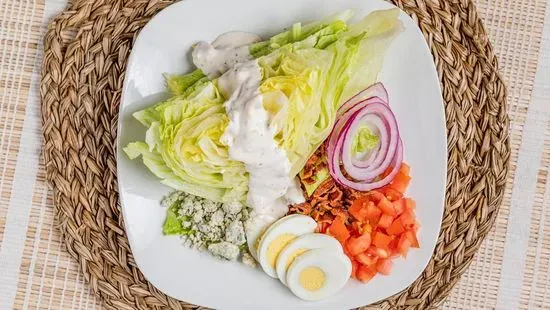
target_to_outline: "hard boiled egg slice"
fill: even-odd
[[[276,272],[281,282],[286,285],[286,274],[289,267],[296,257],[309,250],[323,248],[330,249],[334,251],[343,253],[343,249],[340,243],[333,237],[325,234],[315,233],[303,235],[295,239],[286,246],[280,253],[277,259],[276,268]]]
[[[262,236],[270,226],[272,224],[278,219],[269,215],[252,215],[245,223],[245,227],[247,243],[249,251],[254,258],[258,261],[258,254],[259,244]]]
[[[334,294],[342,288],[348,280],[351,274],[352,266],[351,262],[347,256],[341,252],[333,249],[314,249],[306,252],[296,258],[289,268],[286,277],[287,285],[294,294],[303,300],[312,301],[321,300]]]
[[[261,238],[258,249],[258,260],[264,271],[270,276],[277,279],[276,266],[277,258],[282,250],[292,241],[299,236],[309,233],[313,233],[317,225],[315,221],[311,217],[303,215],[291,215],[282,218],[268,228]]]

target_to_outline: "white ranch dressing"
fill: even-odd
[[[282,201],[276,201],[286,195],[290,186],[294,185],[293,180],[289,177],[291,166],[285,151],[278,146],[274,139],[274,132],[269,125],[269,115],[263,106],[262,96],[258,90],[262,79],[260,68],[256,60],[252,60],[244,63],[239,63],[220,77],[218,81],[220,92],[229,99],[225,102],[225,106],[230,122],[221,140],[229,147],[229,158],[243,162],[249,175],[249,185],[247,203],[258,214],[282,215],[286,214],[288,204],[286,200]]]
[[[247,61],[252,59],[249,50],[250,44],[261,41],[261,38],[257,35],[245,32],[233,31],[222,34],[211,43],[203,41],[198,42],[194,48],[192,53],[193,63],[206,75],[211,79],[217,78],[222,74],[232,68],[235,64]]]
[[[266,228],[288,212],[288,205],[305,202],[298,179],[290,177],[291,164],[284,149],[279,148],[274,138],[277,129],[270,126],[270,115],[263,106],[263,99],[259,89],[262,79],[261,70],[256,60],[252,60],[249,50],[249,44],[260,41],[258,36],[240,32],[230,32],[220,36],[213,43],[199,42],[193,52],[193,62],[210,78],[220,77],[217,82],[221,94],[228,99],[225,103],[226,112],[230,121],[220,140],[229,147],[229,158],[243,162],[249,175],[249,186],[246,204],[253,209],[245,226],[246,230],[248,245],[253,256],[257,255],[256,248],[258,239]]]
[[[224,96],[229,97],[225,104],[226,111],[230,121],[221,141],[229,146],[229,157],[244,163],[249,176],[249,186],[247,198],[247,205],[253,209],[245,226],[248,247],[252,255],[257,259],[257,251],[258,241],[265,229],[288,211],[288,205],[303,202],[304,198],[297,180],[290,177],[291,164],[284,150],[278,147],[274,139],[275,130],[269,124],[269,114],[263,106],[263,99],[259,89],[262,78],[260,68],[256,60],[252,60],[244,63],[237,64],[219,78],[218,83],[220,91]]]

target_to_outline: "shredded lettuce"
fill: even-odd
[[[372,134],[369,128],[366,125],[359,128],[358,133],[354,137],[352,141],[352,155],[356,156],[367,153],[375,148],[379,144],[379,139],[377,135]]]
[[[356,92],[375,82],[382,63],[384,52],[401,25],[398,19],[399,10],[387,10],[372,13],[356,24],[347,26],[346,22],[350,14],[346,13],[320,22],[304,25],[296,24],[290,29],[264,42],[253,44],[250,48],[251,53],[257,60],[262,72],[262,82],[260,88],[263,98],[263,105],[270,117],[270,126],[275,130],[275,139],[279,146],[284,149],[292,165],[291,177],[296,176],[308,159],[330,133],[336,117],[336,111],[343,102]],[[215,201],[245,200],[248,187],[248,176],[243,163],[229,159],[229,149],[219,141],[229,122],[224,106],[226,100],[217,87],[217,80],[210,81],[198,70],[183,76],[167,76],[167,84],[174,97],[157,105],[134,114],[135,118],[148,128],[144,141],[130,143],[124,150],[131,159],[142,156],[144,164],[165,184],[175,189]],[[362,131],[356,146],[358,151],[373,144],[374,138]],[[325,180],[319,175],[320,182]]]

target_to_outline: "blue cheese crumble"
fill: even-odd
[[[183,192],[176,191],[165,197],[162,201],[162,205],[168,208],[167,215],[163,228],[164,235],[177,235],[181,237],[186,245],[192,248],[200,250],[207,250],[216,257],[228,260],[235,260],[242,254],[246,254],[246,237],[244,229],[244,223],[248,218],[248,210],[241,202],[221,203],[215,202]]]

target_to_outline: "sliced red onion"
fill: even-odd
[[[357,121],[351,123],[348,131],[344,132],[343,137],[342,159],[345,169],[351,177],[359,180],[372,179],[383,173],[389,165],[397,148],[397,144],[399,140],[399,136],[397,123],[393,114],[387,105],[373,103],[364,107],[356,116]],[[379,138],[381,146],[381,150],[375,160],[369,164],[360,164],[354,165],[352,161],[352,141],[360,126],[364,123],[372,124],[377,127],[380,133]]]
[[[339,183],[357,190],[366,191],[381,187],[390,183],[399,170],[403,157],[403,149],[396,120],[387,102],[387,93],[382,83],[377,83],[356,95],[342,105],[339,111],[340,116],[335,125],[326,146],[330,174]],[[379,145],[362,159],[352,156],[352,143],[353,139],[360,129],[365,124],[371,128],[375,128],[379,136]],[[391,172],[380,180],[380,176],[391,166]],[[342,172],[341,163],[344,168],[348,177]]]
[[[386,89],[381,82],[379,82],[374,84],[362,91],[352,97],[348,100],[340,107],[338,111],[339,115],[341,115],[346,112],[352,107],[358,103],[363,101],[369,99],[376,97],[380,99],[383,102],[387,104],[389,101],[388,97],[388,93]]]
[[[336,121],[329,139],[328,143],[326,144],[327,150],[328,155],[328,149],[332,148],[335,143],[338,136],[333,134],[335,132],[340,132],[347,122],[350,116],[361,109],[365,105],[373,103],[383,103],[379,97],[374,97],[358,102],[347,111],[340,117]]]
[[[358,182],[347,179],[343,174],[338,164],[335,170],[333,170],[334,163],[333,161],[331,165],[329,160],[329,166],[332,166],[330,170],[332,176],[339,184],[361,191],[368,191],[376,189],[384,186],[390,183],[398,172],[400,168],[401,164],[403,160],[403,152],[401,139],[398,144],[397,150],[391,164],[392,169],[390,173],[382,179],[371,182]]]

